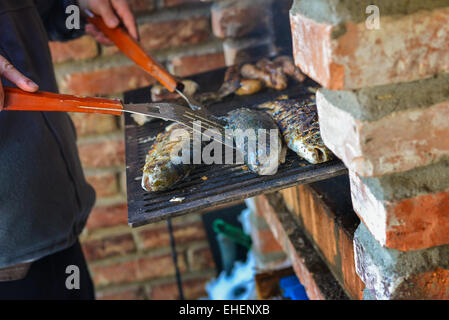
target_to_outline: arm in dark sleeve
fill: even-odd
[[[84,33],[84,28],[86,21],[83,15],[81,13],[80,22],[80,29],[68,29],[66,25],[66,21],[72,12],[66,13],[66,8],[71,5],[76,5],[78,4],[76,0],[52,0],[46,3],[46,6],[48,6],[49,2],[52,4],[43,13],[41,10],[41,15],[43,22],[48,34],[49,40],[54,41],[65,41],[75,39],[83,35]]]

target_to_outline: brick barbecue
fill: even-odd
[[[124,122],[115,116],[88,114],[71,114],[77,131],[79,151],[86,177],[97,193],[97,202],[81,238],[99,299],[177,299],[178,295],[170,253],[170,245],[166,226],[163,222],[132,229],[128,227],[126,196]],[[184,77],[256,58],[275,54],[278,40],[272,32],[273,24],[269,15],[257,20],[257,15],[268,13],[272,1],[239,1],[249,10],[248,3],[256,3],[265,9],[260,10],[250,24],[246,16],[234,17],[216,1],[186,0],[129,0],[131,7],[136,16],[142,45],[175,76]],[[154,79],[134,65],[114,47],[99,45],[89,35],[69,42],[51,42],[50,46],[60,91],[64,93],[91,96],[103,96],[121,98],[126,91],[149,86],[155,83]],[[204,287],[206,282],[216,275],[215,268],[201,217],[204,211],[173,219],[174,234],[177,245],[185,297],[195,299],[206,295]],[[288,11],[292,1],[282,1],[284,21],[288,23]],[[150,273],[146,269],[159,262],[163,267]],[[258,31],[260,25],[252,22],[263,19],[266,29]],[[219,24],[215,23],[217,15],[222,17]]]
[[[250,200],[253,246],[259,271],[279,270],[291,265],[305,288],[310,299],[449,299],[449,163],[448,123],[449,104],[449,1],[389,0],[354,1],[334,0],[131,0],[130,4],[137,16],[142,45],[175,76],[184,77],[286,52],[294,57],[295,63],[313,82],[321,86],[316,95],[321,132],[324,142],[349,170],[349,174],[299,186],[290,184]],[[87,178],[97,191],[98,201],[81,239],[96,287],[98,299],[178,299],[166,225],[160,222],[132,229],[127,226],[124,123],[113,115],[72,114],[79,137],[79,150]],[[87,36],[70,42],[50,44],[61,92],[82,95],[97,95],[123,98],[123,93],[153,85],[155,80],[135,66],[115,48],[98,46],[92,38]],[[216,273],[200,212],[173,219],[175,239],[179,245],[178,261],[186,297],[194,299],[205,295],[204,286]]]

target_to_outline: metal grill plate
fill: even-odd
[[[129,115],[125,115],[126,164],[128,210],[128,222],[131,227],[135,227],[180,215],[199,211],[203,209],[294,186],[322,180],[346,173],[347,170],[341,161],[337,159],[323,164],[313,165],[301,159],[292,151],[288,151],[286,162],[279,167],[278,173],[272,176],[260,176],[242,168],[242,165],[208,165],[200,166],[193,171],[191,175],[170,190],[163,192],[149,193],[143,190],[141,186],[142,169],[144,165],[145,157],[153,142],[151,138],[163,130],[167,123],[163,121],[155,121],[139,127]],[[311,95],[310,87],[317,87],[316,83],[309,79],[301,84],[292,82],[286,91],[267,90],[251,96],[237,97],[231,97],[208,108],[216,115],[223,115],[235,108],[244,107],[250,107],[263,102],[271,100],[285,93],[291,97],[307,97]],[[194,76],[190,78],[198,83],[203,91],[210,91],[217,90],[223,80],[225,69],[221,69]],[[150,101],[150,88],[143,88],[125,93],[125,103],[133,103],[146,102]],[[184,199],[179,202],[171,202],[175,198]],[[207,180],[202,179],[207,176]]]

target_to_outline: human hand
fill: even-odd
[[[7,59],[0,55],[0,77],[3,77],[7,79],[11,82],[18,86],[22,90],[30,92],[34,92],[38,90],[38,85],[18,71]],[[0,80],[0,112],[3,108],[4,104],[4,92],[2,84]]]
[[[138,40],[138,34],[135,19],[126,0],[79,0],[80,9],[84,12],[87,9],[102,17],[106,25],[110,28],[114,28],[119,25],[121,20],[130,34],[134,39]],[[86,32],[91,35],[99,42],[105,45],[113,45],[112,41],[108,39],[105,35],[92,24],[88,23],[85,28]]]

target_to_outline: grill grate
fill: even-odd
[[[138,126],[129,115],[125,115],[126,159],[127,190],[128,198],[128,221],[131,227],[135,227],[180,215],[198,211],[210,207],[297,185],[318,181],[346,173],[347,170],[340,160],[336,159],[326,163],[316,165],[312,165],[301,159],[292,151],[288,150],[286,162],[279,166],[277,174],[270,176],[260,176],[248,170],[244,170],[242,165],[221,165],[199,166],[185,179],[174,188],[164,192],[148,193],[141,188],[141,178],[146,154],[153,142],[151,138],[156,136],[168,124],[163,121],[156,121],[148,123],[143,126]],[[311,95],[310,87],[316,87],[315,83],[309,79],[302,84],[294,83],[289,84],[289,88],[283,92],[268,90],[251,96],[237,97],[232,97],[209,107],[211,111],[217,115],[224,115],[232,109],[245,106],[249,107],[272,99],[285,93],[291,97],[307,97]],[[199,84],[203,91],[217,90],[222,81],[226,69],[222,69],[190,77]],[[125,93],[125,103],[136,103],[149,101],[150,91],[147,87]],[[175,198],[182,198],[181,202],[170,202]]]

